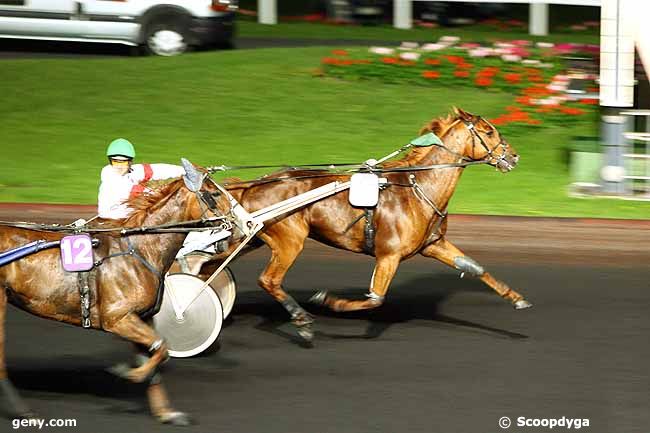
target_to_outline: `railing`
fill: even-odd
[[[624,160],[625,175],[623,177],[626,184],[626,190],[634,196],[641,194],[644,198],[650,199],[650,110],[629,110],[621,113],[621,114],[634,117],[645,117],[645,123],[640,127],[646,130],[644,132],[630,131],[624,133],[625,140],[628,140],[627,149],[623,156]],[[635,129],[639,128],[635,120]]]

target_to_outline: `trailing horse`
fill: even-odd
[[[313,339],[312,318],[282,287],[284,277],[302,250],[305,240],[309,237],[328,245],[354,252],[376,256],[376,263],[366,299],[352,300],[336,297],[323,291],[313,296],[312,301],[336,311],[349,311],[375,308],[382,304],[400,262],[417,254],[436,259],[467,274],[478,278],[520,310],[531,306],[522,296],[484,270],[482,266],[461,251],[445,237],[447,226],[446,209],[465,166],[482,163],[494,166],[501,172],[507,172],[514,168],[519,158],[495,127],[481,117],[456,109],[454,115],[431,121],[421,129],[420,136],[434,132],[442,142],[411,149],[404,158],[372,168],[388,180],[367,224],[362,223],[366,210],[349,205],[349,191],[342,192],[304,207],[283,218],[267,223],[257,237],[271,249],[271,258],[258,280],[260,286],[285,307],[302,337],[308,340]],[[249,182],[234,182],[225,186],[248,212],[252,212],[334,181],[348,181],[351,175],[334,174],[319,170],[286,170]],[[203,273],[208,273],[230,250],[204,265]],[[374,233],[373,243],[367,238]]]
[[[119,232],[103,232],[99,229],[88,230],[99,243],[94,250],[96,262],[84,281],[91,298],[84,318],[80,288],[82,281],[80,274],[63,270],[59,248],[43,250],[0,267],[0,376],[0,389],[15,415],[25,417],[33,416],[8,379],[5,362],[4,347],[5,334],[4,329],[7,302],[36,316],[113,333],[133,343],[137,350],[147,355],[138,357],[141,365],[123,372],[125,377],[134,382],[148,382],[148,398],[152,414],[162,422],[176,424],[188,424],[188,415],[171,408],[157,368],[168,356],[166,343],[146,321],[154,313],[161,296],[163,276],[172,263],[185,238],[185,233],[137,234],[142,227],[172,226],[190,221],[204,221],[206,215],[217,215],[216,203],[210,194],[217,189],[212,185],[202,185],[205,177],[184,160],[185,176],[166,185],[151,194],[132,199],[128,204],[135,211],[127,218],[106,225],[117,225],[136,234],[121,236]],[[39,240],[57,243],[65,234],[22,228],[15,226],[0,225],[0,251],[5,251]]]

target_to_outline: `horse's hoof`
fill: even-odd
[[[520,299],[522,300],[519,300],[514,303],[514,307],[516,310],[520,310],[530,308],[534,305],[533,304],[524,299]]]
[[[129,380],[129,373],[131,369],[131,368],[128,364],[124,363],[120,363],[106,369],[108,372],[120,378]]]
[[[307,342],[310,343],[313,341],[314,337],[314,332],[311,324],[306,324],[308,325],[304,325],[297,327],[297,332],[300,337]]]
[[[177,426],[188,426],[193,424],[191,417],[187,413],[176,411],[172,411],[174,412],[169,412],[159,416],[159,420],[164,424],[167,424]]]
[[[328,294],[328,292],[324,290],[322,290],[317,292],[307,301],[313,304],[320,305],[324,305]]]

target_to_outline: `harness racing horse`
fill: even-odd
[[[97,260],[91,275],[95,282],[90,298],[90,323],[84,326],[112,333],[133,343],[140,352],[148,352],[148,357],[140,357],[141,365],[124,372],[127,378],[136,383],[148,382],[147,394],[152,414],[162,422],[183,425],[189,423],[188,415],[172,409],[156,369],[168,356],[166,343],[140,315],[156,308],[162,289],[161,279],[172,263],[187,233],[138,234],[121,237],[118,231],[106,233],[97,233],[92,236],[100,242],[93,254]],[[0,267],[0,374],[0,391],[9,403],[14,414],[23,417],[33,416],[12,385],[7,376],[4,352],[5,333],[4,328],[7,302],[34,315],[82,327],[81,298],[77,273],[64,271],[58,247],[41,251]],[[114,222],[121,227],[152,227],[192,221],[203,221],[206,213],[217,215],[216,202],[205,197],[217,188],[207,183],[203,186],[205,176],[183,159],[186,175],[181,179],[175,180],[150,194],[131,199],[128,206],[134,210],[128,218]],[[38,240],[59,241],[65,234],[0,225],[0,252]]]
[[[514,150],[488,121],[455,108],[454,115],[431,121],[421,129],[420,135],[432,132],[442,139],[440,143],[426,147],[415,147],[402,159],[383,164],[379,169],[388,180],[387,187],[381,192],[372,223],[375,232],[374,250],[368,251],[366,239],[367,229],[362,222],[364,210],[351,206],[348,201],[349,191],[342,192],[304,207],[284,218],[268,222],[258,236],[271,250],[271,258],[258,280],[259,285],[284,306],[289,313],[301,336],[309,341],[313,338],[312,324],[313,319],[282,287],[283,278],[303,248],[305,240],[309,237],[328,245],[358,253],[366,253],[377,257],[367,298],[360,300],[343,299],[322,291],[313,296],[311,301],[337,311],[351,311],[375,308],[382,304],[400,262],[417,254],[436,259],[467,274],[477,277],[518,309],[532,306],[522,296],[484,270],[478,263],[466,255],[445,237],[447,227],[446,210],[465,166],[476,163],[483,163],[495,166],[500,172],[507,172],[514,168],[519,158]],[[231,183],[225,186],[248,212],[252,212],[334,181],[348,181],[351,175],[333,174],[318,170],[285,170],[262,178],[257,181]],[[217,256],[207,263],[203,271],[216,267],[216,260],[224,256]],[[447,165],[445,168],[425,169],[429,165]]]

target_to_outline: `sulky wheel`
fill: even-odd
[[[202,352],[212,345],[219,335],[222,327],[224,317],[222,305],[218,295],[210,288],[201,291],[204,281],[194,275],[181,273],[166,275],[162,305],[158,313],[153,318],[155,330],[168,342],[170,357],[188,357],[196,355]]]
[[[210,285],[217,294],[223,305],[224,319],[227,318],[232,310],[236,296],[236,283],[233,274],[227,266],[224,270],[217,275]],[[183,259],[175,261],[169,270],[169,274],[182,272],[197,275],[204,280],[210,277],[210,273],[201,273],[201,266],[213,256],[207,252],[195,251],[184,256]]]

